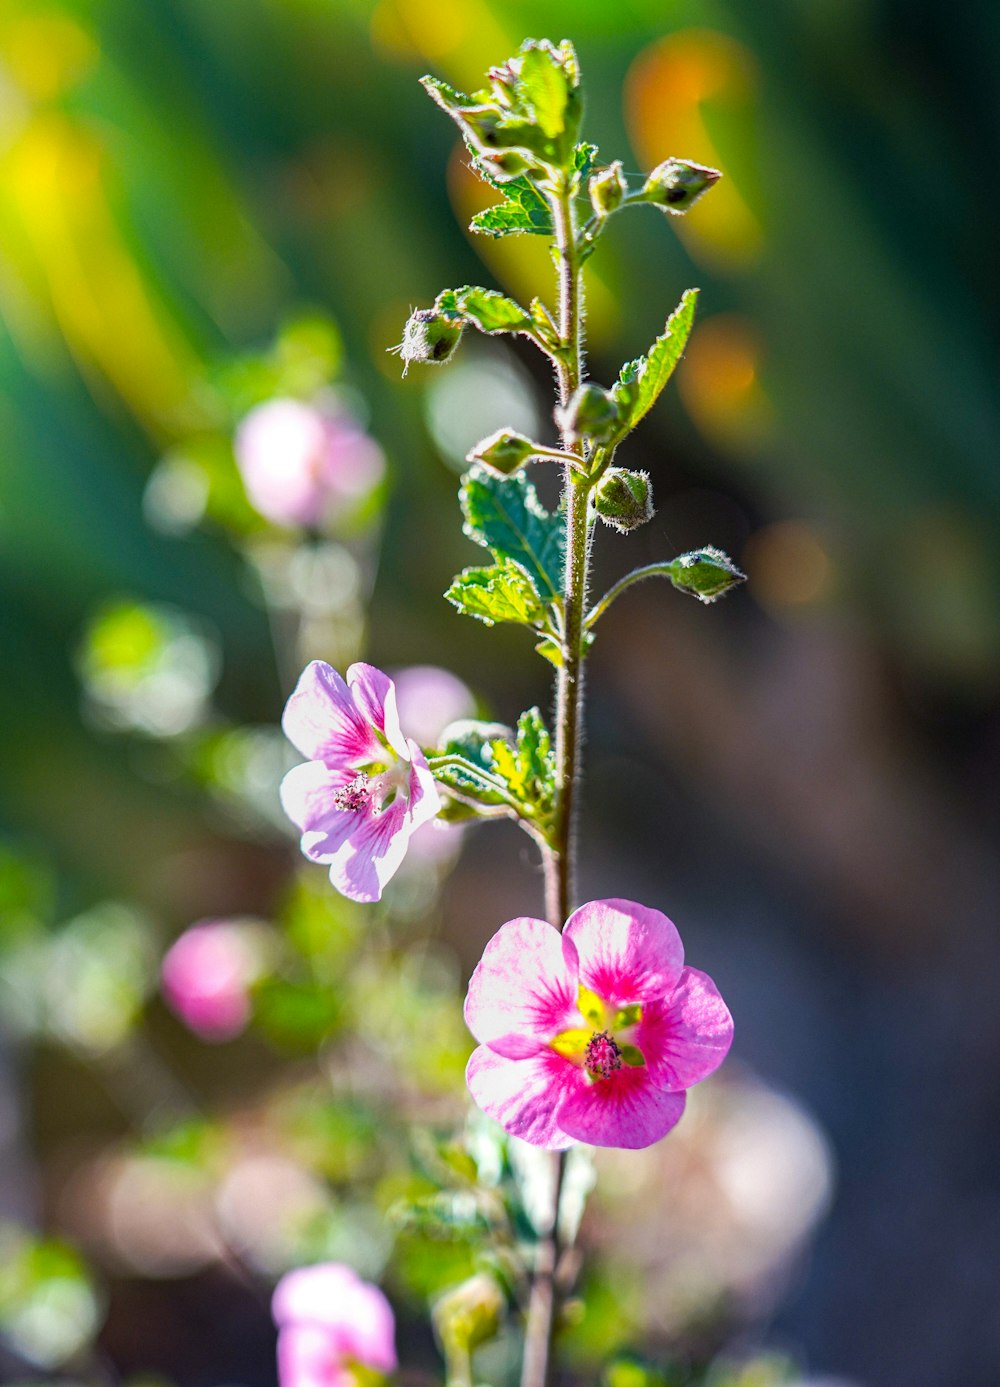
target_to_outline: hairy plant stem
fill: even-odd
[[[546,913],[550,922],[560,930],[574,907],[574,848],[575,812],[580,783],[580,751],[583,711],[584,671],[584,615],[586,603],[588,559],[588,502],[590,486],[567,462],[564,479],[566,506],[566,555],[563,592],[564,610],[562,662],[557,675],[555,825],[550,847],[544,853]],[[566,1158],[563,1151],[554,1157],[553,1197],[547,1225],[538,1242],[527,1313],[521,1387],[547,1387],[558,1304],[557,1272],[560,1256],[559,1208]],[[583,306],[580,257],[571,186],[567,175],[551,200],[559,260],[559,323],[561,350],[557,366],[560,405],[565,407],[580,384],[583,375],[582,346]],[[564,432],[563,445],[568,454],[576,451],[576,441]]]

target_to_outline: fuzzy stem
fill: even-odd
[[[564,621],[561,665],[557,676],[555,820],[551,844],[544,854],[546,912],[551,923],[560,930],[574,906],[574,820],[580,781],[580,748],[583,714],[584,664],[584,615],[587,591],[589,486],[568,461],[565,468],[566,526],[566,560],[564,578]],[[558,1298],[556,1275],[560,1258],[559,1209],[565,1166],[565,1152],[554,1156],[553,1199],[546,1228],[538,1243],[527,1314],[521,1387],[547,1387]],[[557,365],[560,404],[565,407],[581,382],[583,305],[580,259],[569,174],[551,199],[559,262],[559,321],[561,344]],[[568,453],[575,452],[575,440],[564,434],[563,445]]]
[[[616,582],[595,605],[588,614],[584,623],[584,629],[589,631],[617,597],[633,584],[654,576],[673,577],[673,561],[653,563],[632,571]]]

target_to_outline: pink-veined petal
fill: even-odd
[[[407,745],[411,766],[408,781],[409,814],[411,829],[415,830],[435,817],[441,808],[441,797],[432,773],[423,754],[415,742],[408,740]]]
[[[350,779],[349,773],[331,771],[320,761],[309,761],[294,768],[281,780],[280,795],[282,806],[287,816],[301,830],[301,851],[314,862],[329,862],[356,831],[358,814],[337,807],[336,795]]]
[[[409,752],[399,722],[394,684],[387,674],[375,667],[362,662],[358,662],[348,667],[347,680],[354,703],[361,717],[385,736],[388,743],[401,759],[408,760]]]
[[[618,899],[607,899],[587,903],[574,912],[566,924],[563,937],[577,952],[580,982],[608,1002],[620,1004],[650,1001],[670,995],[683,968],[683,946],[675,926],[663,913],[634,902]]]
[[[282,719],[282,726],[286,736],[308,759],[324,761],[330,768],[351,767],[383,759],[385,754],[371,726],[357,709],[351,690],[336,670],[323,661],[313,661],[306,667],[286,705]]]
[[[502,1057],[483,1044],[473,1052],[467,1067],[466,1079],[471,1095],[480,1108],[511,1134],[532,1145],[551,1150],[562,1150],[573,1144],[572,1140],[556,1123],[554,1113],[564,1087],[579,1076],[574,1066],[553,1052],[547,1051],[530,1058],[518,1060]]]
[[[676,1125],[684,1111],[685,1093],[667,1092],[654,1086],[643,1069],[624,1068],[608,1078],[589,1083],[581,1077],[581,1082],[567,1088],[556,1112],[556,1121],[563,1132],[579,1141],[595,1146],[637,1149],[648,1146],[659,1140]]]
[[[378,814],[363,809],[353,814],[353,830],[330,859],[330,880],[340,893],[358,902],[372,902],[380,899],[385,886],[398,869],[405,855],[410,834],[405,799],[398,797]]]
[[[643,1052],[651,1081],[664,1090],[685,1089],[705,1078],[719,1067],[729,1050],[733,1036],[732,1018],[712,979],[699,970],[685,967],[672,994],[662,1003],[646,1007],[635,1034],[635,1042]]]
[[[564,961],[559,931],[540,919],[521,917],[505,923],[489,941],[470,981],[465,1006],[465,1021],[477,1040],[488,1045],[503,1036],[517,1035],[547,1043],[559,1032],[581,1023],[577,1010],[577,984]]]

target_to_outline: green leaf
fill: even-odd
[[[555,758],[549,733],[538,709],[532,708],[522,713],[518,721],[514,746],[505,740],[497,740],[491,745],[496,773],[506,782],[514,796],[522,803],[532,808],[534,817],[543,818],[551,812],[554,796],[555,772]]]
[[[420,83],[434,102],[454,118],[456,109],[470,105],[470,97],[458,91],[445,82],[430,75],[425,75],[419,79]]]
[[[490,550],[498,560],[512,559],[524,569],[544,604],[561,600],[565,544],[565,530],[562,515],[548,512],[540,501],[534,487],[521,472],[509,477],[497,477],[479,464],[465,474],[459,496],[465,520],[464,531],[469,538]]]
[[[532,331],[533,325],[530,315],[515,301],[496,291],[478,287],[471,287],[455,291],[458,311],[480,331],[487,334],[505,332]]]
[[[457,576],[445,594],[446,599],[461,612],[491,625],[504,621],[533,626],[544,617],[544,607],[530,578],[523,568],[511,559],[505,558],[492,567],[468,568]]]
[[[563,651],[559,643],[551,638],[547,637],[537,643],[535,647],[536,652],[551,663],[556,669],[563,668]],[[583,637],[583,647],[585,651],[592,645],[594,638],[592,632],[586,632]]]
[[[552,351],[558,348],[560,342],[559,333],[550,313],[540,298],[534,297],[529,306],[530,314],[537,338],[548,350]]]
[[[663,333],[656,340],[645,357],[639,358],[624,364],[612,392],[618,404],[622,422],[621,436],[636,426],[654,404],[681,358],[693,325],[694,316],[699,290],[690,288],[683,294],[679,304],[668,320]]]
[[[496,237],[522,233],[552,236],[554,232],[551,211],[548,204],[527,178],[521,177],[500,184],[488,172],[479,160],[473,159],[473,167],[490,185],[502,189],[505,195],[503,201],[475,215],[470,224],[471,231]]]
[[[518,86],[519,92],[530,104],[539,127],[548,138],[554,139],[564,132],[569,94],[569,84],[565,73],[551,50],[541,46],[531,46],[523,54]]]
[[[599,151],[597,145],[585,141],[576,145],[574,151],[574,169],[581,182],[589,176],[595,164]]]

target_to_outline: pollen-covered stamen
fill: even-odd
[[[614,1038],[606,1031],[593,1033],[587,1045],[584,1056],[584,1065],[592,1077],[600,1079],[607,1078],[622,1067],[623,1063],[621,1050]]]
[[[338,809],[354,812],[359,812],[366,807],[371,799],[372,793],[370,779],[365,773],[359,772],[351,782],[335,793],[334,802]]]

